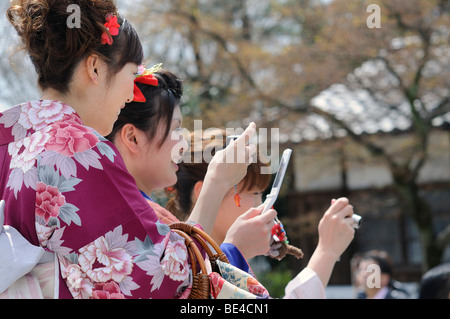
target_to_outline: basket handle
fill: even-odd
[[[229,263],[229,260],[220,248],[216,241],[204,231],[194,225],[184,222],[179,222],[168,225],[172,230],[180,230],[193,237],[205,250],[209,258],[213,261],[217,259],[221,260],[223,262]],[[214,254],[209,247],[208,244],[215,250],[216,254]]]
[[[205,262],[203,257],[199,249],[192,238],[186,233],[184,231],[177,229],[173,229],[174,232],[181,236],[185,239],[186,246],[188,249],[189,255],[191,259],[192,269],[194,275],[198,274],[196,259],[200,266],[200,270],[203,274],[207,274],[207,271]]]

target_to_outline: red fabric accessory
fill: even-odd
[[[120,23],[119,25],[117,17],[112,14],[108,14],[106,17],[106,22],[104,25],[107,29],[107,31],[103,32],[101,39],[101,40],[102,45],[109,44],[107,45],[112,45],[113,41],[112,36],[117,36],[119,33]]]
[[[149,69],[145,69],[143,66],[139,66],[139,68],[137,76],[135,80],[134,89],[134,97],[133,101],[136,102],[146,103],[146,99],[145,97],[139,88],[136,84],[137,83],[141,83],[153,86],[158,86],[158,79],[152,74],[160,70],[162,64],[159,64]]]
[[[158,86],[158,80],[154,75],[150,74],[146,75],[144,75],[136,78],[135,80],[134,89],[134,97],[133,101],[136,102],[146,103],[146,98],[136,84],[137,83],[141,83],[154,86]]]

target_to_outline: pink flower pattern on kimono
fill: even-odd
[[[121,292],[120,294],[120,289],[118,285],[114,282],[109,282],[111,283],[96,283],[94,289],[93,294],[92,292],[93,299],[125,299],[125,297]]]
[[[187,254],[186,247],[184,241],[177,240],[176,242],[169,241],[166,248],[164,257],[161,262],[165,274],[169,276],[172,279],[178,281],[184,281],[189,275],[189,265],[187,261]]]
[[[16,168],[20,168],[23,173],[27,173],[35,164],[37,155],[41,153],[45,150],[45,146],[48,141],[50,137],[47,133],[48,129],[44,129],[44,130],[36,132],[30,136],[20,140],[16,142],[13,142],[8,145],[8,151],[12,158],[11,160],[10,167],[12,169]]]
[[[60,208],[66,204],[65,198],[59,191],[57,187],[50,186],[43,183],[37,183],[36,196],[36,215],[43,217],[47,224],[51,216],[52,217],[58,217],[60,212]]]
[[[90,279],[95,282],[106,282],[113,280],[120,283],[127,276],[131,274],[133,266],[132,257],[124,248],[118,248],[110,249],[108,243],[104,237],[100,237],[92,243],[80,249],[80,253],[78,260],[80,266],[83,272],[85,272]]]
[[[42,101],[33,101],[25,103],[22,106],[20,115],[18,123],[26,129],[33,129],[37,131],[42,129],[50,124],[62,119],[64,115],[74,113],[73,109],[63,103],[57,101],[47,100]]]
[[[76,264],[71,264],[66,258],[60,257],[59,259],[61,267],[61,273],[62,277],[66,280],[66,283],[72,295],[76,299],[85,299],[91,297],[94,286],[92,282],[87,278],[85,273],[81,270],[80,266]]]
[[[218,296],[225,282],[225,281],[220,275],[215,272],[213,272],[209,274],[211,281],[211,294],[213,299],[217,299]]]
[[[190,266],[187,260],[187,252],[184,240],[181,236],[173,233],[169,233],[162,242],[154,245],[151,252],[146,255],[146,259],[137,263],[137,265],[149,275],[153,276],[151,282],[153,291],[160,288],[165,277],[168,276],[173,280],[177,281],[184,282],[189,278],[191,270],[190,271]]]
[[[64,282],[60,287],[60,298],[113,298],[126,296],[135,298],[184,297],[193,281],[184,240],[158,221],[154,211],[142,197],[114,146],[91,128],[84,126],[80,117],[72,108],[61,102],[49,101],[32,101],[18,105],[0,113],[0,137],[5,158],[10,161],[9,171],[5,177],[7,182],[4,192],[10,206],[17,209],[18,230],[28,232],[45,249],[57,254],[61,277]],[[81,228],[89,237],[89,241],[76,235]],[[98,197],[93,191],[98,185],[99,191]],[[103,227],[95,226],[100,218]],[[110,178],[111,185],[103,183]],[[87,198],[95,204],[85,203]],[[114,229],[106,234],[104,229]],[[33,212],[36,219],[29,218]],[[30,231],[34,226],[36,234]]]
[[[81,153],[96,146],[99,141],[98,137],[88,128],[78,124],[65,122],[61,122],[52,125],[49,132],[50,136],[50,140],[46,146],[46,150],[55,151],[60,154],[70,157],[74,156],[75,153]]]
[[[44,223],[35,222],[36,230],[39,242],[42,247],[47,247],[49,239],[53,234],[56,228],[58,228],[54,225],[49,227],[43,224]]]

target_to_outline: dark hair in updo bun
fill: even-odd
[[[141,83],[135,83],[146,98],[146,103],[136,102],[130,102],[122,109],[117,121],[115,123],[112,131],[107,138],[113,142],[117,133],[128,123],[132,124],[142,131],[146,132],[149,139],[154,139],[159,129],[157,125],[161,122],[164,126],[164,134],[158,144],[159,148],[169,136],[171,123],[175,108],[180,105],[183,93],[183,85],[181,80],[173,73],[167,70],[163,69],[152,74],[158,79],[158,86],[154,86]]]
[[[28,52],[38,75],[38,84],[42,90],[52,88],[62,93],[67,93],[75,70],[80,61],[91,54],[97,54],[109,65],[109,75],[111,76],[117,73],[128,63],[141,64],[143,59],[143,51],[141,43],[135,30],[127,20],[119,16],[114,1],[108,0],[11,0],[11,5],[7,12],[7,16],[22,40],[23,48]],[[112,37],[113,41],[112,45],[102,45],[101,38],[106,29],[104,25],[108,14],[117,15],[120,26],[119,35]],[[68,9],[70,5],[77,5],[80,10],[80,27],[69,27],[68,23],[73,12]]]

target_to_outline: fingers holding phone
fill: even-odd
[[[252,258],[259,255],[265,255],[270,250],[271,236],[271,231],[273,223],[273,219],[276,218],[277,214],[276,210],[270,209],[266,214],[260,215],[264,205],[257,207],[251,208],[243,214],[237,218],[228,230],[225,237],[224,242],[233,244],[239,249],[246,259]]]
[[[249,144],[250,139],[256,132],[256,124],[252,122],[241,135],[232,140],[229,145],[225,148],[216,152],[209,165],[205,179],[210,179],[215,187],[219,187],[223,189],[227,190],[240,182],[244,178],[247,173],[247,169],[253,160],[253,156],[256,152],[257,149],[255,144]]]
[[[334,254],[338,258],[345,250],[353,239],[354,237],[355,230],[353,226],[354,222],[352,218],[353,214],[353,207],[347,198],[339,198],[338,200],[334,201],[328,210],[324,214],[319,223],[318,232],[319,230],[319,244],[321,248],[331,254]]]

